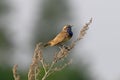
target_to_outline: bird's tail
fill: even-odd
[[[45,47],[49,46],[51,44],[49,43],[45,43],[44,46]]]

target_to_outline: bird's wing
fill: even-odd
[[[50,41],[51,45],[52,46],[53,46],[62,42],[64,42],[64,41],[68,35],[66,32],[60,32],[54,39]]]

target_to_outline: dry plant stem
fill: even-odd
[[[80,31],[79,37],[78,37],[76,41],[81,40],[84,36],[85,35],[87,30],[88,30],[89,26],[92,22],[92,18],[91,18],[88,23],[85,24]]]
[[[36,75],[37,71],[37,66],[35,69],[35,80],[37,80],[37,73]]]
[[[35,80],[39,80],[37,79],[38,77],[40,72],[39,67],[39,66],[35,68]]]
[[[72,59],[67,63],[66,63],[61,67],[54,70],[56,71],[60,71],[72,63]]]
[[[36,71],[39,66],[38,63],[39,63],[39,59],[40,61],[42,57],[42,53],[40,49],[41,47],[41,43],[40,43],[38,44],[37,44],[35,49],[32,61],[32,65],[31,63],[30,68],[28,74],[28,80],[36,80]]]
[[[87,29],[88,31],[89,26],[92,22],[92,18],[91,18],[88,23],[85,24],[80,31],[78,38],[74,41],[73,41],[69,47],[68,45],[69,49],[70,51],[73,47],[74,48],[76,42],[81,41],[79,40],[83,39],[84,35],[85,36]]]
[[[55,67],[51,72],[51,74],[50,72],[48,76],[52,74],[52,73],[56,71],[60,71],[72,63],[72,58],[67,64],[66,62],[63,66],[59,67],[61,66],[57,67]]]
[[[20,80],[20,76],[18,75],[17,70],[18,65],[14,65],[13,70],[13,76],[15,80]]]
[[[54,61],[53,61],[50,67],[43,77],[42,80],[44,80],[48,77],[49,73],[52,69],[55,63]]]
[[[42,58],[40,61],[42,65],[45,72],[46,73],[47,72],[46,69],[44,62],[44,60]]]

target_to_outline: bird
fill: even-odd
[[[44,43],[44,47],[51,46],[61,45],[63,43],[71,39],[73,35],[72,29],[72,25],[65,25],[62,29],[61,31],[56,37],[49,41],[45,44]]]

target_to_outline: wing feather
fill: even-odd
[[[60,43],[65,41],[67,36],[68,36],[68,33],[66,32],[60,32],[54,39],[49,42],[51,45],[49,46],[53,46]]]

